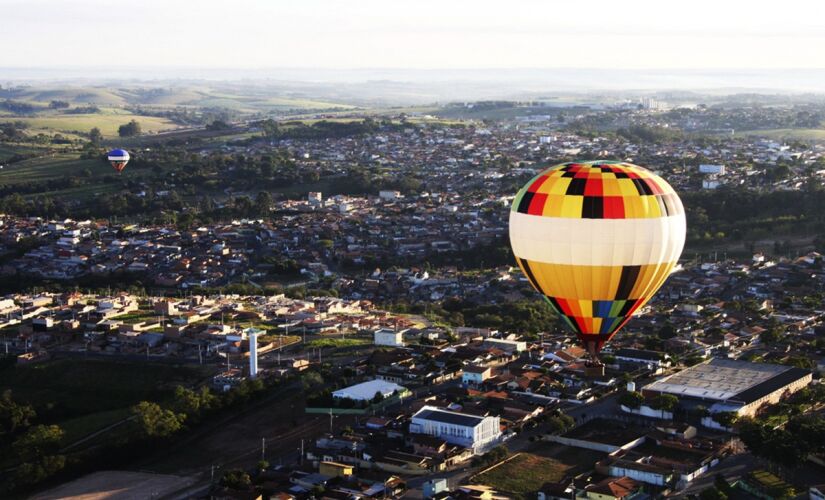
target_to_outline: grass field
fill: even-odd
[[[63,446],[67,446],[99,430],[118,422],[131,415],[130,409],[125,407],[117,409],[99,412],[86,415],[62,421],[59,425],[64,431]]]
[[[13,156],[17,154],[22,154],[35,153],[44,151],[44,148],[39,148],[29,145],[21,145],[5,143],[0,143],[0,158],[5,158]]]
[[[105,137],[112,138],[118,136],[118,127],[129,122],[133,119],[140,123],[143,133],[150,133],[174,129],[177,125],[165,118],[115,113],[102,113],[96,114],[60,115],[15,118],[14,121],[19,121],[27,123],[29,128],[26,133],[35,134],[39,132],[48,133],[54,132],[69,133],[75,132],[88,133],[92,128],[97,127]]]
[[[472,483],[488,485],[499,491],[509,493],[518,499],[534,498],[533,494],[546,482],[557,482],[567,477],[578,474],[590,469],[595,462],[603,458],[605,454],[599,452],[543,443],[538,443],[530,447],[530,452],[520,453],[510,460],[481,474],[472,477]]]
[[[518,498],[527,498],[529,494],[537,492],[546,482],[556,482],[561,481],[572,467],[556,460],[528,453],[521,453],[508,461],[488,471],[474,477],[472,482],[489,486],[501,492],[506,492],[512,494]]]
[[[795,129],[788,128],[784,129],[777,129],[755,130],[736,132],[736,135],[741,135],[753,137],[763,137],[778,140],[795,140],[820,142],[825,141],[825,129]]]
[[[94,172],[101,173],[107,170],[105,164],[94,160],[81,160],[77,153],[59,153],[27,160],[6,166],[0,173],[0,184],[14,184],[22,182],[35,182],[64,177],[70,174],[74,174],[87,168]]]
[[[307,347],[312,348],[326,348],[330,347],[339,348],[357,346],[368,345],[372,343],[372,342],[366,339],[352,338],[347,338],[343,339],[339,338],[324,338],[313,340],[307,343]]]

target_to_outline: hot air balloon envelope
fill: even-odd
[[[597,161],[580,163],[568,163],[548,168],[532,179],[519,191],[512,206],[509,222],[510,240],[516,260],[533,287],[542,294],[568,327],[574,331],[595,361],[602,347],[652,296],[664,282],[676,264],[685,243],[686,224],[683,204],[668,182],[646,169],[629,163]]]
[[[120,149],[114,149],[108,153],[108,159],[115,170],[119,173],[125,168],[130,158],[129,154],[126,150]]]

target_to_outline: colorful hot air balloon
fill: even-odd
[[[590,355],[593,366],[599,366],[598,355],[603,346],[652,296],[664,282],[676,264],[685,243],[686,225],[683,204],[668,182],[644,168],[627,163],[604,161],[580,163],[568,163],[548,168],[528,182],[517,194],[510,213],[509,230],[512,249],[520,267],[533,286],[576,334]]]
[[[130,158],[129,154],[126,150],[120,149],[114,149],[108,153],[108,159],[113,167],[118,173],[122,172],[128,162]]]

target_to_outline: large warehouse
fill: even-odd
[[[684,406],[704,405],[712,412],[735,412],[741,416],[753,416],[761,405],[766,403],[771,404],[778,402],[783,395],[795,392],[807,386],[812,381],[812,373],[806,370],[789,366],[723,359],[712,359],[656,381],[644,387],[642,391],[646,396],[664,393],[676,396]]]
[[[475,453],[482,453],[493,443],[497,442],[501,436],[500,417],[488,416],[483,417],[457,412],[430,406],[423,406],[412,418],[409,429],[411,433],[426,434],[440,438],[447,442],[468,448],[472,448]]]
[[[364,382],[335,391],[332,394],[335,399],[351,399],[357,401],[371,401],[379,392],[384,399],[396,393],[403,394],[407,392],[406,388],[391,382],[376,379]]]

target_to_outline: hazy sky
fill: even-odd
[[[519,68],[582,67],[598,68],[825,68],[825,0],[742,1],[735,0],[494,0],[0,0],[0,67],[139,66],[250,68],[298,67],[351,68]]]

